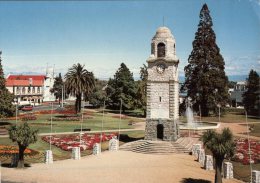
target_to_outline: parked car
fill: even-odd
[[[22,110],[22,108],[24,108],[26,106],[33,106],[30,104],[22,104],[24,105],[20,105],[18,106],[18,110]]]
[[[22,108],[20,109],[23,111],[32,111],[33,110],[33,106],[29,105],[31,106],[25,106]]]

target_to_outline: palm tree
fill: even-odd
[[[70,94],[76,97],[75,108],[76,113],[80,112],[81,110],[81,101],[82,95],[86,96],[87,95],[92,91],[95,85],[95,81],[94,76],[92,72],[88,72],[84,67],[86,65],[82,65],[78,63],[76,64],[75,64],[70,68],[69,69],[65,76],[65,85],[67,93],[68,94]]]
[[[215,183],[222,183],[222,178],[221,174],[222,170],[222,164],[224,160],[224,158],[228,158],[233,156],[234,154],[235,148],[235,144],[233,139],[233,135],[229,128],[224,128],[221,133],[217,133],[216,131],[210,130],[204,132],[201,138],[205,147],[211,151],[215,160]]]

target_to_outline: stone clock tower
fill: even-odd
[[[176,54],[176,45],[175,40],[169,28],[165,27],[159,27],[155,35],[152,40],[151,47],[151,56],[147,59],[148,67],[147,96],[147,114],[146,119],[145,140],[155,140],[159,139],[167,141],[173,141],[177,139],[178,133],[178,127],[177,125],[179,117],[179,90],[178,67],[179,60]]]

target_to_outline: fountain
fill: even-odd
[[[188,99],[186,107],[186,111],[185,113],[187,121],[186,123],[181,122],[179,125],[179,129],[184,130],[202,130],[217,129],[220,125],[219,123],[205,122],[199,121],[199,122],[194,119],[194,116],[192,108],[190,103],[190,99]]]

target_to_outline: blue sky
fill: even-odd
[[[180,75],[184,74],[183,67],[188,64],[187,59],[192,49],[192,44],[199,20],[199,13],[203,4],[207,2],[213,21],[213,28],[217,37],[217,43],[225,60],[227,75],[247,75],[251,69],[260,70],[260,0],[203,0],[173,0],[169,1],[55,1],[35,1],[20,2],[16,1],[0,1],[0,50],[2,50],[3,67],[6,74],[10,72],[31,72],[44,73],[47,65],[51,66],[55,65],[55,71],[65,73],[69,67],[78,62],[84,64],[88,70],[93,72],[97,78],[108,78],[113,76],[122,61],[131,69],[135,77],[139,77],[139,69],[149,56],[150,52],[150,42],[158,27],[162,26],[164,16],[166,26],[170,28],[176,40],[177,55],[180,59]]]

